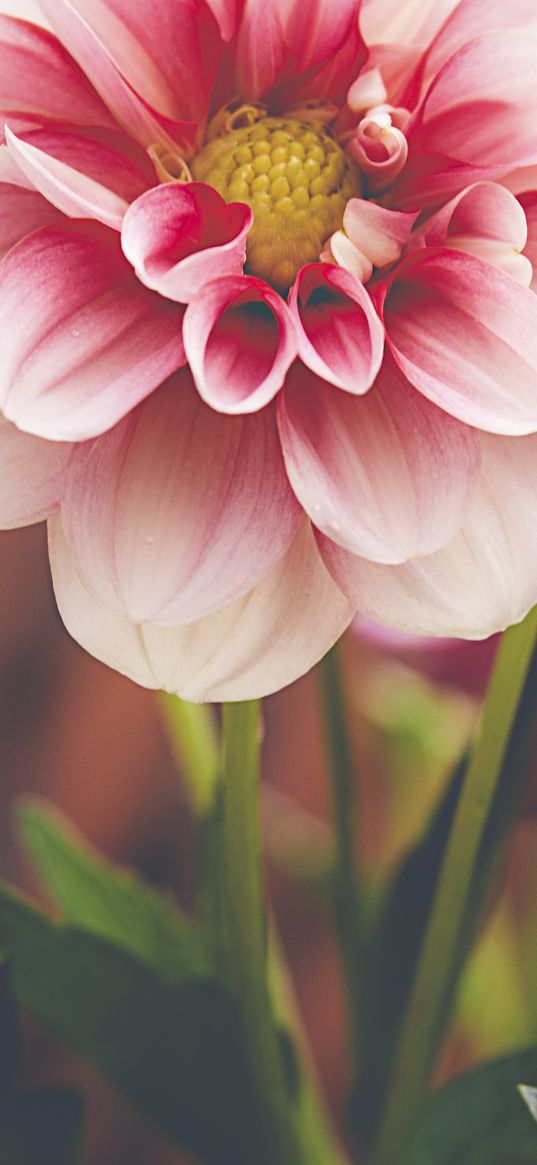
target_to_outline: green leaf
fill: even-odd
[[[17,1094],[0,1120],[0,1162],[4,1165],[59,1165],[77,1165],[80,1159],[83,1105],[79,1094],[73,1089],[56,1086],[49,1086]]]
[[[105,1075],[151,1123],[207,1165],[249,1165],[258,1160],[258,1132],[254,1123],[255,1104],[242,1048],[239,1019],[234,999],[215,979],[192,979],[176,985],[162,978],[155,969],[105,939],[66,925],[57,925],[5,887],[0,887],[0,939],[9,949],[12,960],[14,989],[21,1004]]]
[[[11,976],[11,970],[8,958],[0,954],[0,1106],[5,1102],[14,1089],[20,1058],[20,1037],[18,1017],[18,1006],[12,989]]]
[[[41,799],[27,798],[20,803],[18,814],[19,833],[43,880],[67,920],[83,929],[110,940],[154,968],[170,982],[180,982],[186,977],[200,977],[210,973],[210,959],[200,930],[186,919],[172,899],[156,891],[135,874],[108,863],[90,847],[58,811]]]
[[[520,1079],[537,1078],[537,1047],[501,1058],[460,1076],[431,1095],[404,1165],[534,1165],[537,1160],[537,1141],[535,1129],[521,1103],[517,1090]]]

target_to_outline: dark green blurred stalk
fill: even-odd
[[[335,846],[332,884],[334,911],[345,980],[351,1049],[355,1068],[361,1056],[365,1002],[362,991],[364,954],[363,931],[363,908],[355,831],[357,784],[339,663],[338,647],[334,647],[323,660],[322,671],[326,733],[332,801],[332,812]]]
[[[475,895],[475,885],[479,878],[479,862],[483,842],[490,822],[501,773],[537,641],[537,612],[536,608],[523,622],[509,629],[503,636],[486,697],[480,730],[463,782],[413,986],[403,1019],[391,1074],[388,1099],[373,1159],[375,1165],[395,1165],[400,1162],[419,1115],[460,970],[461,949],[465,944],[469,919],[468,904]]]

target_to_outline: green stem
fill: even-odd
[[[333,648],[324,659],[322,667],[326,731],[331,782],[333,820],[336,846],[333,885],[335,914],[346,986],[347,1003],[350,1022],[352,1051],[356,1066],[360,1058],[362,1042],[363,1020],[362,1008],[364,1004],[361,988],[363,969],[363,911],[359,872],[356,857],[355,824],[356,778],[338,659],[338,648]]]
[[[218,755],[216,731],[210,705],[194,704],[182,700],[175,696],[163,693],[159,695],[160,706],[171,747],[185,781],[192,807],[197,817],[203,818],[209,815],[212,807],[218,783]]]
[[[265,1153],[262,1158],[266,1165],[299,1165],[306,1160],[301,1151],[293,1112],[289,1099],[283,1057],[267,985],[267,934],[262,886],[259,811],[259,773],[258,760],[259,738],[259,706],[257,700],[223,705],[224,848],[225,888],[232,974],[242,1019],[244,1038],[256,1091],[264,1137]]]
[[[452,998],[458,969],[458,951],[465,920],[465,905],[477,872],[477,861],[526,677],[537,640],[537,611],[536,607],[522,623],[511,627],[503,636],[487,694],[480,729],[461,792],[413,987],[403,1020],[392,1072],[390,1091],[374,1157],[375,1165],[393,1165],[403,1159],[405,1148],[419,1115],[442,1033],[447,1001]]]

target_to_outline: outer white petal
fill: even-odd
[[[321,551],[333,576],[364,614],[383,624],[417,634],[454,636],[469,639],[484,638],[521,620],[537,601],[537,543],[535,520],[537,509],[537,435],[509,438],[482,434],[483,459],[481,476],[470,509],[460,532],[439,552],[402,565],[380,566],[347,553],[325,538],[321,538]]]
[[[49,516],[55,509],[61,497],[66,468],[71,454],[72,446],[68,443],[47,441],[22,432],[0,415],[0,528],[8,529],[33,524]]]
[[[84,583],[64,535],[59,517],[49,524],[49,543],[54,586],[60,613],[69,632],[93,655],[143,686],[170,691],[192,701],[238,700],[263,696],[281,688],[309,670],[335,642],[352,618],[353,608],[329,576],[316,549],[310,526],[305,520],[283,559],[250,593],[214,614],[186,626],[162,627],[150,624],[135,624],[125,616],[103,605]]]

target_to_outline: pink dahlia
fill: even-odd
[[[0,110],[5,133],[0,151],[0,521],[7,527],[49,518],[51,567],[59,607],[68,629],[89,651],[140,682],[195,698],[238,699],[274,690],[308,669],[337,638],[357,608],[381,622],[418,633],[483,637],[521,618],[537,600],[537,308],[532,261],[537,259],[537,161],[534,0],[491,0],[483,30],[483,0],[314,0],[307,6],[287,0],[41,0],[55,34],[16,19],[0,17]]]

